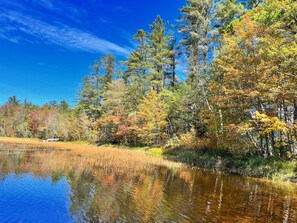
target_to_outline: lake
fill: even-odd
[[[297,222],[297,186],[293,184],[279,183],[205,171],[190,168],[159,160],[161,158],[151,157],[139,152],[126,153],[121,150],[105,150],[101,153],[84,151],[78,152],[68,149],[59,149],[42,147],[24,146],[9,144],[0,144],[0,222],[130,222],[253,222]],[[130,160],[133,153],[139,160]]]

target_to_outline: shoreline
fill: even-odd
[[[159,156],[154,156],[153,154],[149,154],[145,152],[135,152],[138,150],[132,150],[126,149],[122,147],[102,146],[98,146],[90,144],[83,142],[43,142],[37,139],[23,138],[18,138],[0,137],[0,143],[6,143],[12,145],[26,145],[40,147],[53,148],[57,150],[64,151],[70,151],[79,155],[80,156],[92,157],[94,160],[94,162],[98,162],[98,157],[104,157],[105,161],[114,162],[113,165],[120,166],[124,166],[123,169],[126,169],[125,165],[129,162],[132,167],[136,166],[144,170],[148,167],[153,166],[165,167],[170,168],[180,168],[184,164],[164,159]]]
[[[246,177],[283,182],[297,183],[297,160],[260,159],[259,157],[252,157],[249,159],[234,159],[234,157],[228,156],[222,156],[197,150],[171,150],[163,152],[163,149],[159,148],[139,147],[129,147],[118,145],[104,145],[98,146],[84,142],[44,142],[38,139],[24,138],[20,138],[0,137],[0,143],[5,143],[23,145],[27,145],[49,147],[54,147],[57,149],[69,149],[75,152],[82,153],[86,152],[98,154],[101,152],[112,151],[116,150],[124,154],[132,157],[136,154],[141,155],[148,156],[159,161],[163,161],[163,165],[171,167],[172,166],[180,166],[184,165],[189,167],[193,167],[210,171],[219,172]]]
[[[278,157],[272,157],[268,158],[253,156],[237,156],[226,151],[222,150],[215,150],[207,149],[203,150],[191,149],[172,149],[165,153],[173,158],[170,160],[181,162],[196,167],[212,171],[216,171],[224,173],[236,175],[245,177],[249,177],[259,179],[265,179],[275,181],[284,182],[297,183],[297,159],[288,160],[282,159]]]

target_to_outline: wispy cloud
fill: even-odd
[[[117,44],[99,37],[87,31],[64,24],[63,21],[56,21],[55,24],[44,21],[40,18],[25,16],[16,10],[2,10],[2,12],[0,7],[0,24],[2,26],[0,30],[0,38],[6,39],[13,42],[17,42],[21,40],[31,41],[57,45],[70,50],[84,51],[94,53],[112,53],[118,55],[128,55],[130,50],[128,46],[121,46]],[[39,3],[44,5],[49,8],[54,7],[50,0],[43,0]],[[18,4],[13,6],[20,7]],[[2,0],[0,0],[0,6]],[[23,4],[22,7],[26,7]],[[20,35],[21,32],[24,35]]]
[[[16,11],[24,14],[37,16],[40,18],[44,18],[48,17],[48,13],[51,16],[63,18],[67,18],[77,22],[81,22],[82,16],[86,14],[85,8],[78,8],[69,1],[65,2],[64,0],[30,0],[14,1],[0,0],[0,12],[2,7],[3,11],[7,10],[7,9]]]
[[[33,0],[35,4],[36,2],[38,5],[38,3],[43,5],[48,8],[52,9],[54,6],[52,2],[50,1],[52,0],[41,0],[35,1]]]

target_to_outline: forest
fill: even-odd
[[[252,0],[248,1],[226,0],[217,1],[209,0],[186,0],[185,5],[180,9],[181,15],[173,26],[159,16],[148,26],[138,30],[132,39],[138,44],[125,61],[120,61],[111,54],[101,57],[90,66],[90,73],[83,78],[75,107],[70,107],[66,101],[52,101],[41,106],[35,105],[28,101],[20,101],[14,96],[10,97],[7,102],[0,107],[0,136],[43,139],[54,137],[64,141],[87,141],[98,145],[117,144],[131,147],[136,146],[161,147],[165,149],[181,151],[188,150],[219,151],[223,150],[236,155],[268,158],[277,157],[288,159],[294,158],[297,153],[297,2],[293,0]]]

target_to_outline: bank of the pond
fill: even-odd
[[[250,156],[236,156],[223,150],[211,150],[177,149],[175,150],[169,150],[164,153],[165,156],[169,157],[171,160],[180,162],[200,168],[234,174],[244,176],[260,178],[265,178],[274,180],[279,181],[288,181],[297,183],[297,159],[287,160],[276,157],[269,157],[269,158]]]
[[[56,150],[61,152],[66,151],[66,152],[71,151],[71,154],[76,154],[76,157],[80,157],[82,159],[87,159],[84,165],[87,163],[91,166],[101,167],[105,168],[111,166],[119,172],[124,171],[135,171],[139,172],[144,171],[148,172],[157,167],[178,168],[182,166],[182,164],[164,159],[162,157],[154,155],[154,150],[136,149],[123,149],[126,147],[118,147],[106,145],[102,146],[97,146],[85,143],[86,142],[43,142],[37,139],[32,139],[0,137],[0,143],[4,143],[12,145],[32,146],[33,147],[42,147],[53,148]],[[68,161],[64,159],[64,163]],[[70,158],[68,162],[72,162]],[[65,167],[69,164],[65,163]]]
[[[0,142],[27,145],[50,147],[54,147],[58,149],[70,149],[81,153],[90,152],[98,153],[98,154],[106,152],[118,154],[119,156],[129,158],[125,161],[130,162],[130,159],[136,158],[132,161],[141,162],[146,162],[148,156],[155,162],[165,166],[174,166],[178,163],[182,163],[204,169],[251,177],[272,179],[278,181],[288,181],[297,183],[297,160],[286,160],[274,157],[266,158],[249,156],[239,157],[231,154],[223,150],[195,150],[187,149],[165,150],[161,148],[137,147],[128,147],[116,145],[106,145],[98,146],[90,144],[86,142],[43,142],[39,139],[19,138],[0,137]]]
[[[92,149],[92,150],[96,149],[96,150],[104,148],[105,149],[119,149],[126,150],[132,152],[137,152],[144,153],[151,156],[156,157],[163,157],[163,149],[159,147],[129,147],[121,145],[106,144],[104,145],[97,146],[93,144],[91,144],[85,141],[79,141],[57,142],[43,142],[42,140],[33,138],[22,138],[4,137],[0,137],[0,143],[8,143],[24,145],[42,146],[47,147],[54,147],[60,149],[70,149],[79,151],[83,151],[87,149]]]

